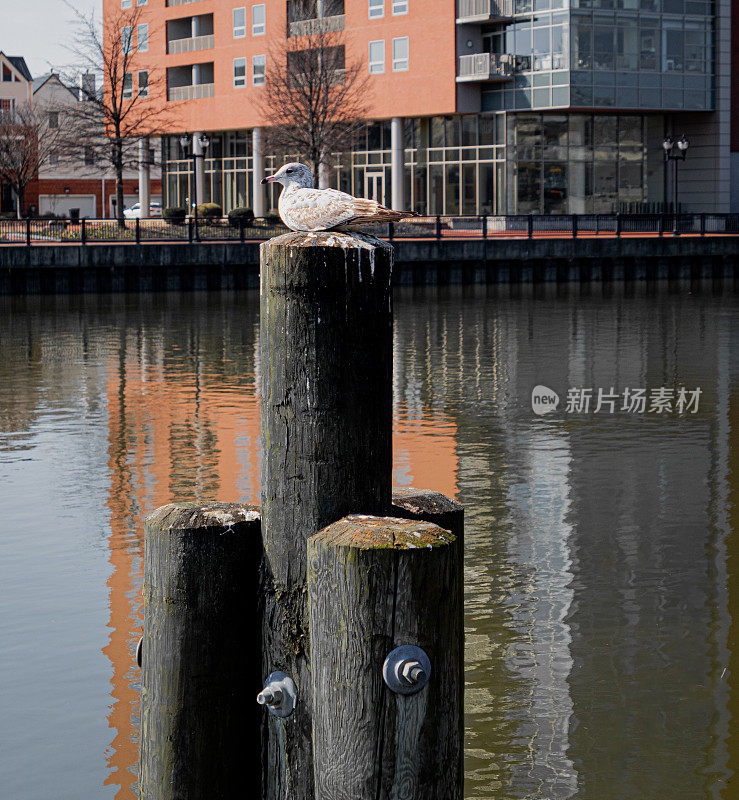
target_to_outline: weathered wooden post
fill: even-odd
[[[454,535],[429,522],[353,514],[327,527],[308,541],[308,575],[313,697],[313,737],[316,798],[327,800],[461,800],[463,785],[463,686],[460,670],[463,652],[461,551]],[[415,654],[404,654],[395,674],[399,684],[393,685],[391,668],[383,666],[396,647],[419,647],[428,658],[428,664],[417,663]]]
[[[299,691],[296,709],[288,719],[269,715],[267,780],[264,792],[265,800],[308,800],[314,797],[311,738],[311,691],[306,589],[306,544],[308,537],[351,512],[380,515],[388,512],[391,499],[392,349],[391,247],[371,237],[324,232],[285,234],[261,245],[261,384],[263,453],[262,516],[267,566],[271,587],[265,599],[264,676],[278,669],[293,677]]]
[[[142,677],[139,800],[231,800],[242,795],[248,785],[250,796],[259,797],[261,772],[261,715],[253,699],[261,686],[260,619],[260,567],[263,553],[257,507],[210,501],[165,504],[146,519],[144,583],[144,635],[141,648]]]

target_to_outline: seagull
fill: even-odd
[[[261,183],[281,183],[284,188],[280,195],[278,206],[281,219],[290,230],[307,232],[360,227],[372,223],[391,222],[418,215],[413,212],[401,212],[392,210],[371,199],[357,198],[347,193],[334,189],[314,189],[312,170],[306,165],[296,162],[283,165],[274,175],[263,178]]]

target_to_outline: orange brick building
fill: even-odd
[[[299,36],[316,23],[341,33],[347,60],[360,60],[369,78],[369,116],[363,140],[349,152],[334,153],[324,181],[333,186],[423,214],[469,215],[511,213],[606,213],[668,210],[675,170],[666,170],[662,140],[686,134],[691,142],[690,156],[680,168],[680,203],[685,211],[728,211],[729,199],[730,0],[577,0],[326,0],[103,0],[106,14],[133,9],[139,16],[131,35],[139,60],[129,82],[144,81],[151,97],[169,105],[177,117],[163,143],[163,203],[173,205],[213,200],[225,208],[250,205],[258,216],[276,206],[276,188],[265,194],[259,180],[285,160],[282,154],[266,153],[258,101],[278,42]],[[188,134],[188,148],[180,146],[181,134]]]

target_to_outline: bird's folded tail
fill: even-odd
[[[383,223],[400,221],[405,219],[421,216],[417,213],[412,211],[399,211],[393,210],[381,205],[375,201],[355,198],[357,215],[337,226],[343,228],[352,228],[366,225],[372,223]]]

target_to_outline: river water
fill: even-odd
[[[466,506],[466,798],[485,799],[698,800],[739,798],[739,688],[737,503],[739,488],[739,301],[727,288],[710,287],[594,287],[531,290],[487,287],[403,290],[396,293],[394,483],[439,489]],[[170,499],[259,500],[258,297],[252,293],[0,299],[0,796],[9,800],[133,800],[135,796],[139,685],[132,655],[141,629],[142,519]],[[537,384],[560,396],[556,411],[537,416],[530,398]],[[638,388],[645,389],[646,406],[628,406]]]

